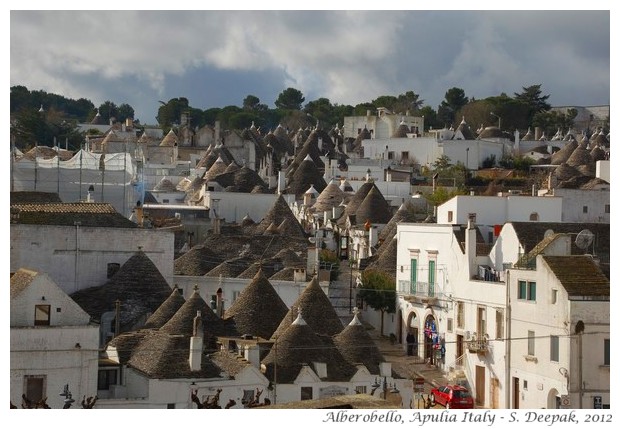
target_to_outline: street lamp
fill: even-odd
[[[501,117],[494,113],[495,112],[490,112],[490,115],[495,116],[497,119],[498,117],[498,127],[501,131]]]

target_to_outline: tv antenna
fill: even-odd
[[[593,243],[594,239],[594,235],[589,229],[584,229],[578,233],[575,239],[575,243],[577,247],[581,249],[586,253],[589,246]]]

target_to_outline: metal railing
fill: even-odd
[[[408,295],[413,295],[427,297],[438,297],[442,295],[442,291],[441,290],[436,283],[418,282],[413,283],[409,281],[403,280],[399,280],[398,285],[398,293]]]

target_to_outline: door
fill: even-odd
[[[475,377],[476,381],[475,389],[476,391],[476,404],[480,406],[485,406],[485,367],[476,365]]]
[[[515,409],[519,409],[520,407],[519,403],[520,393],[519,382],[519,378],[515,377],[513,377],[513,404]]]
[[[493,409],[497,409],[501,406],[499,405],[500,387],[500,383],[498,378],[492,377],[491,380],[490,392],[491,400],[491,408]]]
[[[462,355],[463,357],[464,349],[463,336],[461,335],[457,335],[456,344],[456,353],[455,360],[459,361],[458,360]]]

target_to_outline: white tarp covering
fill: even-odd
[[[138,200],[142,201],[142,191],[137,174],[135,161],[129,153],[97,154],[81,150],[65,162],[56,157],[48,159],[36,158],[36,161],[25,157],[11,159],[11,191],[29,191],[52,192],[58,193],[63,202],[75,202],[85,200],[88,194],[88,189],[92,186],[91,198],[98,202],[107,202],[112,204],[118,212],[128,217]]]

